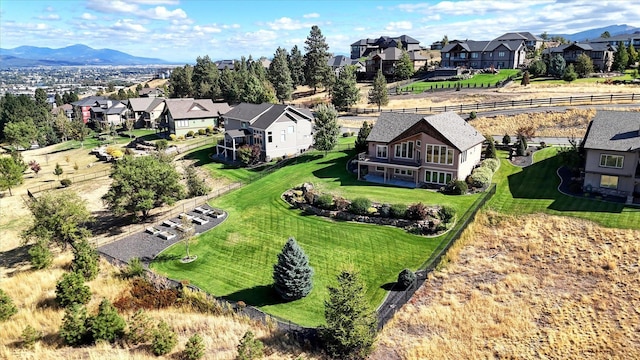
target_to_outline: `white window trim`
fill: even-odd
[[[614,175],[610,175],[602,174],[600,178],[600,186],[601,188],[614,189],[618,189],[619,183],[619,177]],[[611,180],[615,178],[615,187],[611,186],[603,186],[603,178],[605,177],[610,178]]]
[[[450,181],[454,179],[453,174],[450,172],[440,171],[436,170],[432,170],[426,169],[423,176],[424,182],[433,184],[446,185],[447,183],[447,174],[450,178]],[[427,180],[426,175],[427,171],[431,174],[431,178],[433,178],[433,174],[439,174],[436,176],[438,181],[434,182],[430,180],[432,179]],[[440,174],[444,174],[444,181],[446,182],[441,182],[439,181],[440,177]]]
[[[414,159],[415,145],[414,141],[407,141],[405,142],[401,142],[394,145],[394,158],[401,159]],[[402,156],[402,148],[405,143],[407,148],[406,151],[406,155],[408,156]],[[397,150],[400,149],[399,151]]]
[[[388,158],[388,146],[386,145],[376,145],[376,156],[377,158],[386,159]],[[381,148],[382,149],[384,149],[384,152],[385,156],[379,156]]]
[[[445,145],[435,144],[426,144],[425,151],[425,163],[431,164],[452,165],[454,164],[455,153],[454,149],[449,147]],[[442,154],[443,147],[444,149],[445,157],[445,161],[441,163],[440,159]],[[439,151],[437,159],[435,157],[435,147],[439,147]],[[430,154],[427,147],[432,146]],[[426,161],[430,155],[432,161]]]
[[[624,157],[623,155],[605,154],[600,154],[600,158],[599,167],[609,168],[622,169],[624,166]],[[619,158],[620,160],[620,166],[610,166],[606,165],[607,161],[606,159],[610,157],[611,158]],[[617,163],[619,161],[616,161],[616,165]],[[604,166],[603,163],[603,159],[604,161]]]

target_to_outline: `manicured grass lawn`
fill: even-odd
[[[467,86],[474,87],[474,85],[479,88],[481,84],[485,87],[494,87],[497,82],[505,79],[512,75],[515,75],[520,71],[516,69],[503,69],[497,74],[478,74],[473,76],[472,78],[458,81],[438,81],[428,82],[426,81],[413,83],[401,89],[404,91],[411,91],[417,93],[419,93],[432,88],[440,88],[449,86],[453,88],[459,85],[466,88]]]
[[[554,215],[571,216],[587,219],[608,227],[640,229],[640,208],[628,206],[621,204],[564,195],[557,190],[560,180],[555,171],[562,165],[560,157],[556,155],[558,149],[554,147],[539,151],[534,154],[535,163],[523,169],[512,165],[506,158],[506,152],[499,152],[502,158],[500,170],[494,175],[494,181],[498,185],[497,192],[487,205],[491,209],[509,214],[535,213],[542,212]]]
[[[607,79],[603,78],[592,77],[584,78],[579,78],[571,82],[567,82],[561,79],[552,79],[545,77],[535,78],[530,79],[531,85],[534,85],[541,84],[539,85],[556,84],[564,85],[569,84],[592,83],[604,83]],[[627,70],[624,75],[608,78],[608,79],[612,80],[632,80],[633,78],[632,73],[633,75],[633,70]],[[513,81],[520,81],[522,77],[520,77]]]
[[[352,266],[360,271],[367,285],[367,298],[374,308],[380,304],[390,283],[395,282],[398,273],[404,268],[417,269],[440,244],[445,236],[429,238],[412,235],[398,228],[328,220],[320,217],[304,215],[301,211],[291,209],[280,197],[283,192],[304,182],[312,182],[318,188],[350,198],[365,196],[373,201],[395,203],[449,204],[462,214],[479,196],[447,196],[420,189],[406,189],[376,185],[357,181],[345,168],[347,159],[356,153],[350,152],[331,152],[326,156],[317,152],[311,152],[296,159],[286,166],[212,202],[213,206],[225,209],[229,214],[228,219],[218,227],[200,236],[191,248],[191,254],[198,254],[198,260],[190,264],[183,264],[175,259],[184,255],[184,246],[178,244],[167,250],[152,265],[153,269],[175,279],[185,279],[212,294],[257,306],[269,313],[303,325],[316,326],[324,323],[323,302],[327,296],[326,286],[333,283],[337,273],[345,266]],[[314,289],[309,296],[302,300],[286,303],[281,302],[271,289],[273,264],[289,236],[295,237],[308,255],[315,270]],[[238,169],[212,168],[215,173],[235,172],[240,173]]]

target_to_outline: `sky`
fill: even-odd
[[[534,34],[569,34],[610,25],[623,24],[640,27],[640,7],[634,0],[463,0],[457,1],[333,0],[230,0],[0,0],[0,48],[9,49],[24,45],[58,48],[81,43],[96,49],[108,48],[125,52],[135,56],[157,58],[180,63],[194,63],[197,56],[209,55],[212,60],[238,59],[242,56],[272,57],[279,46],[289,50],[296,44],[304,54],[304,42],[312,25],[318,25],[333,54],[349,54],[351,44],[362,38],[377,38],[384,35],[390,36],[409,35],[426,47],[447,35],[448,39],[490,40],[506,32],[528,31]]]

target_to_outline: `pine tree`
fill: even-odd
[[[306,83],[305,79],[304,70],[305,63],[304,58],[302,54],[297,45],[294,45],[288,57],[288,62],[292,80],[294,88],[300,85],[304,85]]]
[[[557,54],[551,58],[549,63],[548,70],[549,75],[553,76],[557,78],[561,77],[564,73],[566,65],[566,61],[564,59],[561,54]]]
[[[8,319],[16,313],[17,313],[17,309],[12,300],[4,291],[5,290],[0,289],[0,322]]]
[[[83,276],[87,281],[95,279],[97,277],[99,270],[99,258],[95,249],[91,246],[87,240],[83,238],[77,241],[73,245],[74,258],[71,265],[72,271],[76,272]]]
[[[236,73],[226,67],[222,71],[220,77],[220,84],[221,94],[224,100],[229,103],[236,103],[239,96],[239,92],[238,85],[236,79]]]
[[[360,152],[368,150],[367,149],[367,145],[366,140],[370,133],[372,128],[368,123],[367,121],[364,121],[358,133],[357,139],[356,139],[355,143],[355,147],[356,151]]]
[[[284,48],[278,47],[269,68],[269,78],[271,83],[275,89],[276,97],[280,102],[284,103],[285,100],[290,100],[293,89],[293,83],[287,60],[287,52]]]
[[[178,67],[174,68],[170,76],[169,82],[170,84],[171,93],[170,98],[180,98],[193,97],[194,93],[194,87],[192,79],[193,77],[193,67],[187,64],[182,67]]]
[[[56,302],[63,307],[68,307],[77,304],[87,304],[91,297],[91,292],[89,287],[84,284],[84,277],[76,272],[71,272],[65,274],[56,286]]]
[[[196,98],[203,99],[207,98],[210,99],[215,100],[219,98],[221,94],[219,82],[219,72],[215,64],[211,60],[207,54],[203,57],[197,57],[196,64],[193,69],[192,80],[194,88],[194,93]]]
[[[357,272],[350,270],[343,270],[337,277],[338,286],[328,286],[329,298],[325,303],[325,317],[327,325],[321,329],[321,335],[331,356],[343,359],[364,359],[371,353],[375,339],[377,319],[374,311],[369,308],[365,295],[366,291],[364,283]]]
[[[408,79],[414,74],[414,68],[413,63],[410,58],[408,53],[404,50],[396,66],[395,71],[395,77],[403,80]]]
[[[312,279],[314,272],[309,265],[308,257],[293,237],[290,237],[278,257],[278,261],[274,266],[273,276],[274,282],[274,288],[281,298],[288,301],[301,299],[309,294],[313,286]]]
[[[622,42],[619,42],[617,46],[617,50],[614,55],[614,58],[612,68],[613,71],[624,72],[629,62],[629,55],[626,48]]]
[[[569,64],[566,68],[562,78],[566,81],[569,82],[573,81],[577,79],[578,75],[575,70],[573,64]]]
[[[99,306],[99,310],[96,316],[90,319],[90,332],[94,341],[105,340],[103,341],[113,342],[123,336],[126,324],[124,320],[117,312],[117,311],[108,299],[103,299]]]
[[[195,334],[189,338],[187,343],[186,343],[184,351],[184,355],[185,359],[190,360],[196,360],[201,358],[204,356],[205,348],[202,337],[198,334]]]
[[[160,321],[157,328],[154,332],[152,339],[151,348],[152,352],[157,356],[164,355],[168,353],[174,348],[177,343],[177,336],[174,331],[170,329],[169,325],[164,321]]]
[[[587,54],[583,53],[577,57],[575,66],[575,70],[577,74],[580,78],[585,78],[595,71],[594,70],[593,62]]]
[[[311,27],[310,33],[305,41],[305,77],[307,85],[314,88],[314,94],[317,90],[318,85],[322,84],[330,69],[328,65],[329,55],[328,51],[329,47],[326,42],[326,40],[318,26],[315,25]]]
[[[332,96],[332,104],[339,109],[346,109],[359,101],[360,97],[360,92],[357,85],[355,70],[355,66],[349,65],[343,67],[340,72],[333,87]]]
[[[325,154],[336,146],[340,130],[340,127],[337,122],[337,112],[333,105],[320,104],[316,108],[315,112],[314,137],[314,145],[315,149],[326,152]]]
[[[67,344],[71,346],[78,346],[89,342],[88,330],[87,327],[87,317],[86,308],[75,303],[74,305],[66,309],[59,335],[65,342]]]
[[[632,43],[630,43],[628,49],[628,66],[626,67],[630,67],[635,66],[635,63],[638,62],[639,58],[637,57],[639,56],[638,53]]]
[[[248,330],[243,336],[238,346],[238,354],[236,358],[238,360],[250,360],[262,358],[264,356],[263,349],[263,344],[260,340],[256,339],[252,331]]]
[[[382,105],[387,105],[389,101],[388,94],[386,78],[383,74],[381,69],[379,69],[375,77],[374,76],[373,87],[369,90],[368,97],[368,103],[377,105],[379,112]]]

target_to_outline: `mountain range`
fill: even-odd
[[[0,48],[0,67],[4,68],[13,67],[58,66],[106,65],[141,65],[164,64],[170,64],[170,62],[161,59],[140,57],[133,56],[120,51],[109,49],[94,49],[85,45],[78,44],[62,48],[54,49],[46,47],[22,46],[11,49],[4,49]]]
[[[578,42],[595,39],[600,37],[605,31],[608,31],[611,36],[633,33],[640,30],[640,28],[635,27],[625,24],[620,25],[612,25],[604,27],[592,29],[587,30],[571,34],[550,34],[549,37],[559,36],[563,37],[571,42],[577,41]]]

